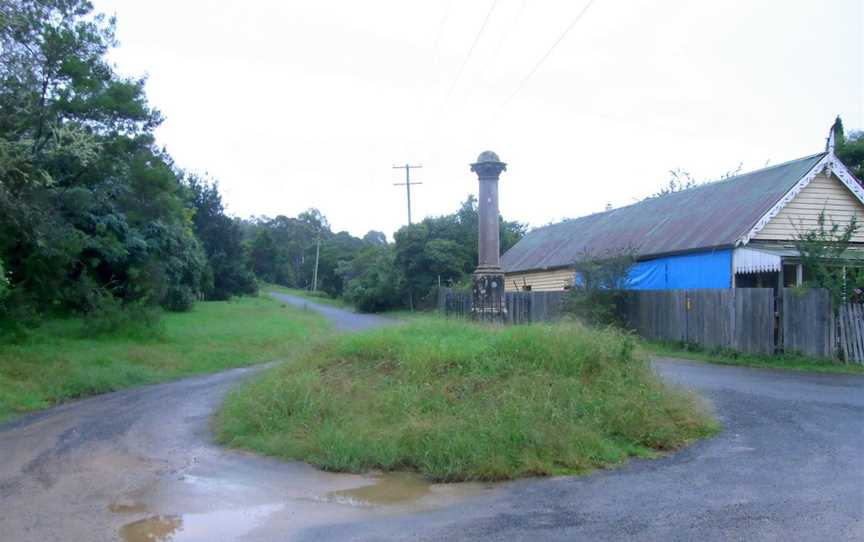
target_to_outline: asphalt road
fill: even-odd
[[[636,460],[620,468],[586,476],[521,481],[489,487],[475,484],[428,486],[414,479],[324,473],[303,464],[287,463],[220,448],[212,443],[208,422],[226,392],[257,369],[242,369],[100,396],[60,406],[0,426],[0,541],[88,540],[657,540],[864,540],[864,377],[817,375],[706,365],[673,360],[657,360],[656,367],[669,380],[694,389],[712,403],[724,426],[722,434],[659,460]],[[383,325],[387,320],[352,313],[281,295],[282,300],[320,310],[343,331]]]

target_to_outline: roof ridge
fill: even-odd
[[[828,153],[821,152],[776,164],[726,178],[707,181],[685,189],[659,196],[648,196],[639,201],[611,209],[597,212],[575,217],[564,218],[560,221],[543,225],[531,230],[536,231],[559,225],[567,222],[579,220],[590,217],[611,213],[639,205],[651,200],[656,200],[661,198],[699,189],[734,180],[751,175],[792,164],[798,162],[815,158],[818,156],[823,156]]]

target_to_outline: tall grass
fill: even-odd
[[[16,414],[47,407],[67,400],[149,383],[241,366],[293,357],[308,346],[310,337],[320,336],[328,327],[322,317],[313,312],[294,308],[263,296],[259,298],[241,298],[224,302],[201,302],[188,313],[165,313],[159,321],[157,333],[140,333],[137,326],[110,326],[94,329],[94,323],[80,318],[59,318],[48,320],[21,339],[0,341],[0,420]]]
[[[218,437],[223,443],[308,462],[336,471],[415,470],[436,481],[497,480],[523,476],[581,472],[622,462],[630,456],[649,456],[660,450],[671,450],[716,430],[716,425],[693,395],[661,384],[645,360],[635,354],[633,338],[612,330],[592,330],[574,323],[497,328],[440,320],[428,320],[342,338],[321,346],[296,363],[280,366],[229,396],[218,419]]]

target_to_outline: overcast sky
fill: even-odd
[[[494,150],[509,165],[500,182],[502,215],[534,226],[633,203],[668,182],[670,169],[683,168],[699,179],[713,179],[738,166],[751,170],[821,151],[833,117],[840,113],[847,128],[864,128],[864,12],[861,0],[732,0],[716,1],[654,0],[596,0],[542,63],[538,63],[585,8],[588,0],[258,1],[97,0],[97,10],[117,14],[120,46],[111,56],[122,74],[148,77],[147,96],[166,118],[156,135],[183,168],[209,173],[219,180],[229,211],[237,216],[293,214],[317,206],[335,228],[360,235],[373,228],[391,234],[407,221],[404,188],[392,184],[404,180],[404,171],[391,169],[395,164],[423,164],[411,179],[424,183],[412,190],[414,218],[452,212],[478,184],[468,165],[482,150]]]

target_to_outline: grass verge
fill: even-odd
[[[766,355],[746,354],[729,350],[708,350],[695,346],[676,343],[642,341],[640,348],[648,356],[667,357],[729,365],[813,372],[853,374],[864,374],[864,365],[842,363],[826,359],[820,359],[797,355]]]
[[[578,473],[623,462],[630,456],[651,456],[660,451],[674,449],[716,431],[718,426],[694,395],[664,385],[635,351],[635,340],[613,330],[597,331],[574,324],[537,325],[496,328],[439,319],[424,319],[385,329],[339,337],[318,346],[297,362],[278,366],[229,395],[217,420],[217,438],[224,444],[311,463],[334,471],[413,470],[437,481],[498,480],[524,476]]]
[[[201,302],[189,313],[166,313],[160,322],[161,332],[154,338],[143,338],[117,333],[96,338],[85,338],[81,331],[82,321],[76,318],[48,320],[22,343],[0,343],[0,420],[29,411],[45,408],[67,400],[187,376],[284,358],[294,355],[307,338],[324,330],[327,323],[314,312],[293,308],[266,296],[241,298],[226,302]]]

